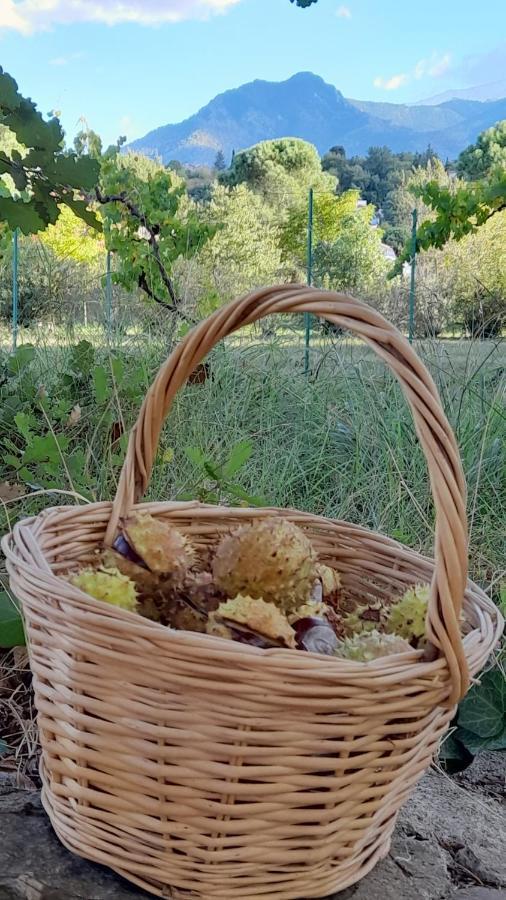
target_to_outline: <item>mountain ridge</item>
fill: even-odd
[[[179,123],[162,125],[126,146],[152,157],[160,157],[165,164],[175,159],[186,165],[211,165],[219,149],[229,161],[233,151],[243,149],[262,140],[291,136],[305,139],[316,145],[321,155],[334,145],[343,145],[348,155],[364,154],[371,145],[387,145],[394,151],[424,151],[429,143],[444,158],[453,158],[485,128],[506,117],[506,99],[482,101],[455,98],[433,106],[422,104],[397,104],[347,99],[337,88],[311,72],[299,72],[284,81],[274,82],[258,79],[220,93],[191,116]]]
[[[461,89],[451,89],[446,91],[418,101],[415,105],[426,105],[430,106],[440,104],[453,99],[463,99],[479,101],[492,101],[501,99],[506,96],[506,77],[496,81]]]

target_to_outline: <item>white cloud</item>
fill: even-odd
[[[0,0],[0,27],[15,30],[25,34],[29,33],[31,29],[23,16],[19,14],[17,6],[12,0]]]
[[[166,23],[174,23],[189,19],[205,19],[212,15],[223,13],[228,9],[241,1],[239,0],[71,0],[21,0],[17,3],[12,0],[0,0],[0,28],[13,30],[26,34],[60,25],[89,22],[101,23],[111,25],[128,22],[144,25],[154,25]]]
[[[432,77],[440,77],[445,74],[450,67],[451,63],[451,56],[448,52],[438,59],[432,62],[428,70],[428,74]]]
[[[409,80],[408,74],[404,73],[400,73],[387,79],[380,77],[376,77],[373,83],[375,87],[387,90],[396,90]]]
[[[351,11],[349,7],[344,5],[340,5],[336,12],[336,16],[340,18],[351,19],[352,15]]]
[[[375,87],[386,90],[395,90],[413,80],[419,80],[426,77],[437,78],[442,76],[447,72],[451,65],[451,54],[447,52],[443,54],[433,52],[430,57],[420,59],[410,72],[397,74],[387,78],[379,76],[374,79],[373,83]]]
[[[413,77],[418,80],[423,77],[427,76],[434,77],[442,77],[450,67],[451,63],[451,53],[438,54],[434,51],[429,58],[420,59],[415,66],[413,72]]]

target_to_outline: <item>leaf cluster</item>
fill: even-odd
[[[235,481],[235,477],[251,457],[253,450],[253,446],[250,440],[243,440],[234,445],[225,459],[219,460],[213,459],[197,447],[185,447],[185,453],[187,457],[194,466],[198,473],[192,491],[179,494],[180,499],[192,499],[196,496],[201,502],[212,503],[238,503],[242,506],[267,506],[266,500],[262,497],[250,494],[242,488],[240,484]]]
[[[500,663],[481,676],[478,684],[473,685],[459,707],[454,723],[455,729],[443,744],[441,750],[441,758],[447,769],[453,772],[458,771],[470,764],[475,755],[486,750],[506,751],[506,678]]]
[[[25,234],[35,233],[56,222],[62,205],[66,205],[78,216],[95,228],[100,229],[100,223],[88,203],[80,194],[93,189],[98,180],[99,168],[97,161],[87,156],[79,156],[64,149],[64,134],[58,119],[55,115],[46,121],[31,100],[20,95],[15,80],[0,68],[0,123],[16,141],[3,141],[0,151],[0,217],[12,230],[17,228]]]
[[[467,235],[474,233],[494,215],[506,208],[506,168],[494,170],[485,180],[463,184],[454,190],[440,185],[435,181],[430,181],[426,184],[413,189],[414,196],[418,197],[436,214],[432,220],[425,220],[417,230],[416,241],[416,252],[433,248],[441,248],[451,239],[458,241]],[[404,262],[412,260],[412,247],[409,241],[404,250],[397,260],[391,275],[399,274]]]

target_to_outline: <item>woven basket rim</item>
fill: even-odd
[[[446,658],[450,688],[449,703],[454,704],[465,695],[470,682],[469,668],[462,640],[460,617],[467,580],[467,559],[468,545],[465,480],[454,433],[444,413],[436,386],[428,371],[406,339],[379,313],[361,301],[334,291],[326,291],[302,285],[277,285],[255,291],[229,303],[195,326],[174,349],[148,390],[137,420],[130,434],[126,455],[105,533],[105,545],[112,545],[121,521],[144,494],[149,483],[163,424],[177,392],[220,339],[268,315],[283,313],[306,313],[316,315],[361,337],[387,365],[399,382],[412,413],[416,432],[426,459],[435,512],[434,562],[426,622],[427,653]],[[47,568],[42,555],[38,552],[35,567]]]
[[[66,578],[54,571],[48,562],[49,570],[44,574],[48,590],[65,584],[66,593],[73,595],[73,615],[78,618],[83,612],[83,623],[88,616],[111,622],[128,624],[137,634],[174,647],[193,648],[208,658],[228,656],[236,664],[241,661],[243,669],[250,664],[255,668],[260,660],[262,665],[281,662],[285,671],[302,672],[304,678],[355,678],[361,673],[368,676],[389,676],[395,681],[403,679],[409,671],[415,677],[430,676],[446,672],[447,666],[444,657],[426,660],[422,650],[414,649],[365,662],[327,656],[311,652],[297,653],[284,647],[264,649],[246,644],[238,644],[217,636],[174,629],[96,599],[70,584]],[[247,520],[271,515],[293,517],[302,516],[321,526],[339,525],[366,538],[379,538],[384,546],[400,551],[405,558],[434,566],[434,559],[417,551],[389,536],[355,523],[289,508],[268,507],[252,508],[222,506],[193,501],[149,501],[134,504],[133,510],[153,514],[197,512],[204,517],[207,512],[212,520],[218,513]],[[37,515],[20,520],[2,542],[2,548],[10,566],[28,571],[33,568],[33,559],[21,559],[15,548],[25,543],[22,536],[28,529],[37,543],[45,527],[56,524],[60,518],[95,511],[103,514],[104,528],[114,501],[97,501],[84,505],[47,507]],[[483,636],[493,634],[487,656],[500,635],[504,625],[499,610],[477,584],[468,579],[465,594],[467,605],[479,598],[482,628],[474,627],[463,638],[463,646],[472,673],[482,665],[484,652],[479,653],[479,661],[475,660],[474,645]],[[62,561],[61,565],[68,569],[70,565]],[[483,628],[488,621],[488,629]]]

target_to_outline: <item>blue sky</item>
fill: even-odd
[[[415,4],[400,0],[323,0],[304,10],[283,0],[71,0],[0,0],[0,64],[15,77],[24,93],[31,96],[42,111],[59,110],[69,138],[75,133],[80,115],[109,142],[124,132],[130,140],[157,126],[182,119],[198,109],[219,92],[257,78],[279,81],[301,70],[314,71],[351,98],[412,102],[446,90],[491,82],[506,77],[506,3],[502,0],[424,0]]]

